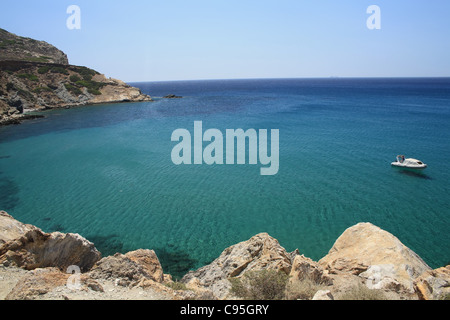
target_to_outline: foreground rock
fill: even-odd
[[[164,275],[161,265],[154,251],[141,249],[124,254],[119,254],[101,259],[101,255],[92,243],[77,234],[47,233],[32,225],[21,223],[5,212],[0,210],[0,299],[17,300],[44,300],[73,299],[80,300],[103,299],[107,300],[132,299],[150,299],[154,300],[165,299],[196,299],[196,292],[174,290],[163,284],[172,282],[170,275]]]
[[[173,300],[191,298],[195,298],[194,294],[188,295],[188,293],[173,290],[168,287],[150,280],[144,284],[137,286],[128,287],[119,285],[114,281],[110,279],[94,279],[87,273],[79,275],[72,275],[62,272],[56,268],[51,268],[37,269],[30,271],[26,271],[12,267],[5,268],[0,266],[0,300]]]
[[[372,289],[389,289],[404,290],[411,293],[414,293],[414,280],[426,271],[432,270],[429,266],[414,252],[401,243],[395,236],[369,223],[360,223],[347,229],[337,240],[327,255],[320,260],[319,264],[332,275],[349,274],[356,275],[366,280],[366,285]]]
[[[306,257],[303,255],[297,255],[294,259],[290,273],[290,282],[309,280],[318,285],[328,286],[333,284],[333,280],[323,268],[316,262],[311,259]]]
[[[203,267],[195,271],[190,272],[180,280],[190,287],[208,289],[218,298],[223,299],[228,296],[231,285],[228,278],[242,276],[248,271],[256,271],[265,269],[281,271],[287,274],[290,273],[292,263],[290,256],[283,247],[281,247],[277,240],[271,237],[266,233],[261,233],[246,241],[236,244],[224,250],[220,256],[209,265]]]
[[[23,276],[5,298],[7,300],[31,300],[51,292],[54,288],[65,286],[70,275],[62,273],[58,268],[47,268],[45,269],[36,269]]]
[[[0,211],[0,246],[7,242],[21,237],[30,231],[37,229],[35,226],[23,223],[14,219],[14,218],[4,211]]]
[[[38,268],[55,267],[65,271],[70,265],[76,265],[82,270],[89,270],[101,257],[100,252],[95,248],[94,244],[77,234],[63,234],[58,232],[50,233],[46,233],[34,226],[22,224],[10,216],[5,212],[0,212],[0,231],[4,231],[4,235],[0,236],[0,264],[17,266],[29,270]]]
[[[435,270],[429,270],[424,272],[421,276],[416,279],[415,284],[415,288],[418,294],[420,299],[427,300],[446,300],[450,299],[450,264],[445,267],[439,268]]]
[[[160,283],[164,282],[164,276],[162,267],[154,251],[141,249],[136,251],[126,253],[125,255],[118,253],[113,256],[106,257],[97,262],[91,270],[90,275],[93,279],[113,279],[118,285],[127,286],[136,286],[140,281],[147,280],[151,280]]]
[[[75,300],[103,299],[107,300],[146,299],[156,300],[193,299],[237,299],[232,295],[230,278],[238,278],[263,270],[274,270],[290,276],[284,292],[286,299],[340,300],[359,299],[416,299],[433,300],[450,299],[450,266],[433,270],[419,257],[391,234],[369,223],[361,223],[347,229],[337,240],[327,255],[317,262],[296,251],[289,253],[273,238],[264,232],[226,249],[211,264],[190,272],[182,278],[181,283],[173,282],[170,275],[165,274],[158,258],[153,250],[143,249],[102,258],[92,243],[76,234],[46,233],[34,226],[19,222],[5,212],[0,211],[0,299],[23,300],[54,300],[58,299]],[[78,265],[80,273],[75,269],[66,269]]]

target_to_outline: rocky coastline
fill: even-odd
[[[141,249],[123,254],[119,253],[104,258],[93,243],[77,234],[54,232],[48,234],[35,226],[18,221],[4,211],[0,211],[0,300],[223,300],[242,300],[233,289],[233,282],[259,272],[271,271],[284,276],[287,280],[282,299],[301,300],[343,300],[364,299],[403,300],[441,300],[450,298],[450,265],[433,270],[415,253],[404,245],[393,235],[369,223],[360,223],[347,229],[337,240],[327,255],[318,261],[306,257],[297,250],[288,253],[270,234],[262,233],[225,249],[220,256],[209,265],[190,271],[179,281],[173,281],[171,275],[165,273],[155,252],[150,249]]]
[[[35,112],[58,108],[67,108],[108,103],[133,102],[152,101],[151,97],[142,93],[139,89],[131,86],[120,80],[109,78],[89,67],[70,65],[66,54],[48,43],[18,36],[0,28],[0,125],[18,124],[23,120],[43,117],[43,115]]]

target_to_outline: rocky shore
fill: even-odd
[[[209,265],[189,272],[179,281],[174,281],[170,275],[165,274],[158,258],[153,250],[145,249],[103,257],[91,242],[77,234],[47,233],[34,226],[17,221],[6,212],[0,210],[0,299],[13,300],[184,300],[198,299],[231,300],[242,299],[233,288],[233,283],[250,275],[260,272],[271,271],[283,276],[287,280],[282,299],[346,300],[351,299],[390,299],[435,300],[450,299],[450,265],[433,270],[415,253],[404,245],[393,235],[369,223],[360,223],[347,229],[337,240],[327,255],[318,261],[313,261],[296,250],[288,253],[271,235],[263,233],[225,249],[220,256]]]
[[[32,119],[39,116],[29,112],[58,108],[68,108],[78,106],[108,103],[152,101],[151,97],[142,93],[139,89],[131,86],[120,80],[109,78],[88,67],[70,65],[66,54],[48,43],[18,36],[0,28],[0,125],[17,124],[26,119]]]

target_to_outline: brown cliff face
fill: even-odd
[[[5,124],[17,123],[23,119],[31,116],[25,114],[29,111],[37,111],[55,108],[64,108],[92,104],[128,102],[151,101],[151,97],[142,93],[139,89],[130,86],[119,80],[108,78],[94,70],[81,66],[69,65],[66,55],[61,51],[46,43],[16,36],[0,29],[0,125]]]

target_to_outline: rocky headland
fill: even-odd
[[[48,234],[35,226],[19,222],[4,211],[0,211],[0,299],[13,300],[133,300],[143,299],[152,300],[189,300],[193,299],[234,300],[242,298],[233,287],[233,283],[255,274],[270,271],[283,276],[286,281],[282,288],[282,299],[322,300],[377,299],[440,300],[450,298],[450,265],[433,270],[415,253],[404,245],[393,235],[370,223],[360,223],[347,229],[337,240],[327,255],[318,261],[306,257],[297,250],[288,253],[270,234],[262,233],[226,249],[211,264],[189,272],[179,281],[174,281],[169,274],[165,274],[155,251],[144,249],[103,257],[91,242],[77,234],[55,232]]]
[[[70,65],[66,54],[48,43],[18,36],[0,28],[0,125],[17,124],[24,119],[42,116],[29,112],[58,108],[67,108],[77,106],[107,103],[129,102],[152,101],[151,97],[142,93],[138,88],[134,88],[120,80],[109,78],[102,74],[87,67]]]

